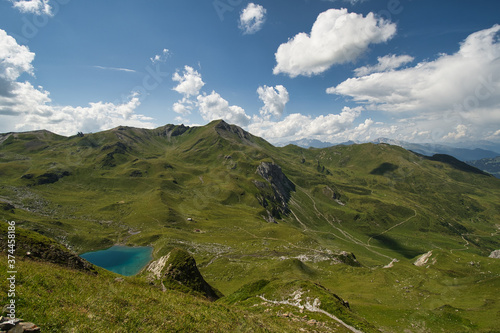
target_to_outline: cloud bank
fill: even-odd
[[[358,69],[360,74],[367,73],[368,75],[348,79],[336,86],[327,89],[328,93],[350,97],[355,101],[369,105],[374,109],[394,112],[434,110],[441,111],[453,109],[457,106],[465,112],[483,107],[496,107],[500,101],[500,44],[498,38],[500,25],[496,25],[491,28],[474,33],[467,37],[462,43],[458,52],[450,55],[442,54],[435,60],[420,63],[413,67],[397,70],[390,70],[391,65],[384,69],[378,68],[375,73],[369,74],[374,68]],[[405,59],[400,57],[385,57],[392,60]]]
[[[39,129],[46,129],[62,135],[72,135],[80,131],[88,132],[99,131],[122,125],[150,128],[154,126],[151,118],[135,113],[140,104],[139,96],[133,92],[126,101],[112,103],[102,102],[89,103],[86,107],[61,106],[53,104],[49,92],[40,87],[35,87],[28,81],[20,82],[19,79],[23,73],[33,75],[34,69],[32,63],[36,55],[28,49],[28,47],[19,45],[14,38],[8,35],[5,31],[0,29],[0,132],[14,127],[17,131],[23,131]]]
[[[500,126],[500,24],[471,34],[460,44],[459,50],[453,54],[441,54],[434,60],[421,62],[412,67],[397,69],[393,68],[410,60],[404,56],[388,56],[379,59],[379,64],[372,67],[366,67],[355,70],[360,77],[350,78],[339,84],[327,89],[327,93],[347,97],[371,110],[386,111],[398,120],[398,132],[405,135],[405,140],[432,141],[453,141],[474,138],[498,139],[495,134]]]
[[[315,117],[298,113],[291,114],[280,121],[271,121],[261,118],[254,118],[254,120],[247,128],[255,135],[261,136],[273,142],[287,141],[305,138],[316,138],[334,140],[336,136],[351,128],[363,109],[360,107],[354,108],[344,107],[342,111],[338,114],[334,114],[322,115]]]

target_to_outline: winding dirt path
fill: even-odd
[[[377,235],[370,237],[367,242],[367,245],[370,245],[370,242],[374,237],[382,235],[399,226],[407,222],[411,219],[416,217],[417,216],[417,212],[416,210],[412,208],[413,212],[414,210],[414,215],[399,223],[395,225],[394,225],[381,233]]]
[[[307,195],[312,202],[315,211],[317,216],[323,218],[329,225],[345,237],[340,237],[336,234],[332,233],[331,234],[343,240],[363,247],[367,250],[375,254],[390,260],[394,259],[377,251],[373,249],[374,246],[365,243],[339,227],[332,221],[321,212],[318,209],[315,201],[313,197],[302,188],[300,187],[296,187],[299,189],[306,195]],[[339,221],[336,223],[340,225]]]
[[[304,308],[311,312],[317,312],[322,313],[333,319],[351,331],[355,333],[363,333],[363,332],[347,324],[343,321],[334,315],[326,311],[319,308],[319,300],[315,299],[313,303],[307,302],[303,305],[300,304],[300,302],[291,302],[288,300],[282,301],[268,300],[262,295],[258,297],[266,302],[274,304],[285,305],[293,306],[299,308]]]

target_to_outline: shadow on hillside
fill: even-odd
[[[383,176],[384,174],[388,172],[392,172],[398,169],[399,168],[398,166],[391,163],[386,163],[383,163],[379,166],[371,171],[370,174],[375,175],[379,175]]]
[[[420,155],[424,158],[432,161],[436,161],[440,162],[445,163],[458,170],[466,172],[484,175],[488,176],[492,176],[491,175],[477,168],[459,160],[449,155],[443,154],[436,154],[431,157],[422,155]]]
[[[377,240],[381,245],[398,253],[408,259],[414,258],[416,256],[422,253],[423,252],[419,250],[406,247],[396,240],[386,235],[372,235],[373,239]]]

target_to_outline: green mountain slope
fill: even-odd
[[[288,318],[277,316],[276,311],[270,312],[257,311],[239,306],[231,306],[220,303],[213,303],[201,298],[173,290],[163,292],[158,288],[151,286],[141,278],[120,278],[102,273],[98,277],[78,271],[63,268],[51,264],[20,260],[18,267],[17,286],[18,293],[17,300],[18,315],[23,318],[29,318],[39,326],[43,332],[226,332],[291,332],[302,329],[307,331],[319,324],[329,327],[334,327],[335,323],[323,315],[314,313],[302,315],[299,322],[292,321]],[[2,254],[0,258],[0,269],[5,270],[6,257]],[[7,284],[3,279],[0,284],[3,290],[7,290]],[[307,324],[313,318],[316,324]],[[344,329],[337,332],[349,332]]]
[[[0,134],[0,217],[54,239],[79,253],[120,244],[153,246],[155,260],[165,256],[174,248],[181,248],[193,255],[205,280],[225,295],[229,295],[247,284],[263,279],[285,281],[317,281],[351,304],[351,309],[377,327],[389,332],[399,332],[414,325],[454,332],[446,328],[455,320],[464,323],[463,331],[487,331],[497,324],[493,319],[500,306],[491,290],[499,287],[498,271],[491,268],[496,259],[487,258],[492,251],[500,248],[500,180],[445,157],[426,158],[395,146],[368,144],[311,149],[288,146],[278,149],[265,141],[223,121],[215,121],[203,127],[165,126],[152,130],[121,127],[103,132],[65,138],[46,132]],[[437,262],[427,268],[412,265],[419,256],[432,250]],[[480,262],[479,266],[470,266],[467,262]],[[451,308],[459,310],[449,315]]]

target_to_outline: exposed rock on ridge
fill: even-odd
[[[154,282],[159,280],[164,288],[174,289],[190,293],[200,294],[210,300],[214,301],[223,296],[219,291],[208,284],[204,279],[198,269],[194,258],[187,251],[177,248],[175,248],[166,255],[148,265],[147,271],[150,272],[150,277]]]
[[[252,146],[256,144],[252,141],[252,135],[241,128],[237,126],[233,125],[229,125],[229,124],[222,120],[220,120],[214,127],[216,131],[220,136],[228,138],[228,135],[235,135],[240,139],[242,143]]]
[[[269,183],[267,184],[263,182],[254,181],[254,184],[260,189],[261,195],[257,198],[261,204],[267,210],[268,216],[264,218],[270,222],[275,222],[273,218],[281,218],[281,215],[287,215],[290,211],[288,207],[288,202],[291,197],[291,192],[295,190],[295,186],[286,176],[279,165],[267,162],[262,162],[257,168],[256,172]]]
[[[183,134],[191,128],[183,125],[184,124],[178,125],[166,124],[168,125],[166,125],[155,130],[156,131],[158,132],[158,135],[171,139],[173,137],[179,136]]]

